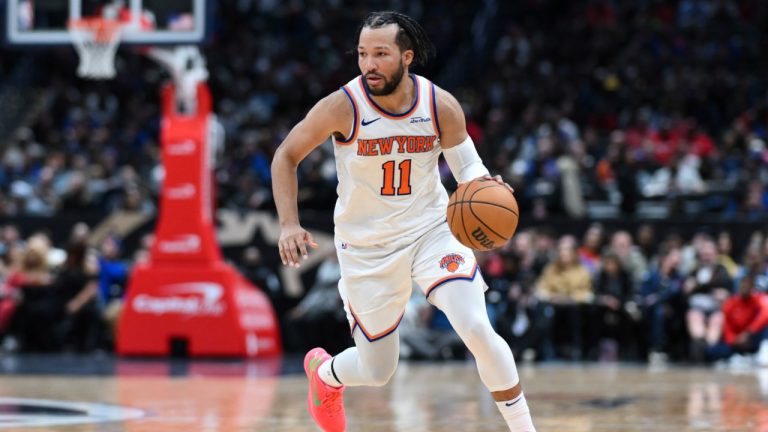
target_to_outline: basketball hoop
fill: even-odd
[[[80,62],[77,72],[79,77],[94,79],[106,79],[113,78],[116,74],[114,62],[116,52],[120,39],[122,29],[125,23],[115,19],[109,19],[101,17],[91,17],[73,20],[68,23],[68,30],[80,58]]]

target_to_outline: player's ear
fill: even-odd
[[[406,66],[410,66],[413,61],[414,57],[414,51],[409,49],[410,50],[405,50],[402,55],[403,61],[403,62]]]

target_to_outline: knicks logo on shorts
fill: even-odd
[[[459,266],[465,262],[464,258],[461,255],[453,253],[455,254],[449,254],[443,257],[440,261],[440,267],[452,273],[458,270]]]

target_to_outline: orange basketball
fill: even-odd
[[[451,195],[447,210],[447,220],[453,234],[462,244],[473,249],[483,251],[494,249],[500,247],[510,239],[517,228],[519,217],[518,204],[513,194],[504,186],[495,181],[481,178],[460,185],[458,189]]]

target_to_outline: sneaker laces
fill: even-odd
[[[328,410],[330,414],[334,416],[338,416],[343,408],[343,402],[339,399],[342,398],[342,392],[337,390],[338,391],[327,391],[324,396],[322,400],[322,404]]]

